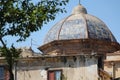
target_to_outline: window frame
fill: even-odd
[[[60,71],[61,73],[61,77],[60,75],[61,79],[59,80],[62,80],[62,73],[63,73],[62,69],[57,69],[55,70],[48,70],[47,73],[47,80],[51,80],[49,78],[49,72],[54,72],[54,80],[55,80],[55,76],[56,76],[55,72]]]

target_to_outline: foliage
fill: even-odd
[[[9,48],[8,48],[7,44],[4,40],[3,38],[10,35],[11,36],[17,36],[18,38],[17,42],[18,41],[25,41],[30,35],[33,32],[40,30],[43,25],[43,24],[47,24],[49,21],[54,20],[57,13],[61,12],[61,13],[65,12],[65,8],[64,10],[63,5],[66,5],[69,0],[39,0],[36,3],[31,0],[0,0],[0,43],[1,41],[0,48],[0,54],[5,57],[7,62],[9,66],[10,78],[10,80],[14,80],[14,77],[12,71],[12,67],[14,63],[14,60],[19,57],[19,55],[21,51],[16,49],[13,45]]]
[[[19,56],[20,52],[21,54],[21,49],[16,49],[12,44],[11,48],[7,48],[6,46],[2,47],[0,47],[0,52],[1,56],[5,56],[6,59],[5,59],[8,64],[8,68],[10,75],[10,80],[14,80],[14,76],[12,71],[13,65],[15,61]]]
[[[7,35],[18,36],[19,36],[18,42],[19,41],[25,40],[28,36],[29,37],[31,32],[38,31],[43,26],[44,22],[45,24],[51,20],[54,20],[56,15],[56,13],[63,12],[65,12],[65,9],[59,6],[65,5],[69,1],[67,0],[62,0],[64,1],[56,0],[41,0],[36,4],[34,3],[30,0],[1,0],[0,5],[0,36],[2,37]]]
[[[13,56],[11,57],[12,59],[13,60],[14,60],[18,58],[19,58],[20,52],[21,54],[21,49],[16,49],[12,44],[11,48],[0,47],[0,52],[1,56],[8,56],[4,58],[8,58],[5,60],[9,60],[10,56]],[[8,54],[9,53],[11,54]],[[14,62],[15,61],[13,61],[13,62]]]

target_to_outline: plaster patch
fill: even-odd
[[[44,70],[40,70],[40,75],[45,79],[47,79],[47,71],[43,69]]]

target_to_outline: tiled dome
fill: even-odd
[[[51,42],[55,40],[63,40],[78,39],[93,39],[102,40],[114,42],[117,42],[115,38],[112,34],[111,32],[105,24],[105,23],[101,21],[101,20],[96,17],[89,14],[87,14],[87,10],[81,5],[77,5],[79,6],[76,6],[73,10],[72,14],[69,16],[63,19],[56,24],[50,29],[45,38],[44,43],[45,44]]]

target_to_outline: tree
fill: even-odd
[[[25,41],[30,35],[33,32],[40,30],[43,25],[43,24],[47,24],[49,21],[54,20],[57,13],[61,12],[61,13],[65,12],[65,9],[61,6],[68,4],[66,3],[70,0],[39,0],[37,1],[39,2],[35,3],[31,0],[0,0],[0,40],[1,44],[0,47],[0,51],[1,55],[5,57],[6,61],[7,61],[10,74],[10,80],[14,80],[14,75],[13,77],[12,69],[14,62],[15,59],[18,58],[21,51],[15,48],[12,43],[11,47],[8,47],[6,42],[3,38],[7,36],[14,36],[18,37],[18,38],[17,42],[21,41]]]

